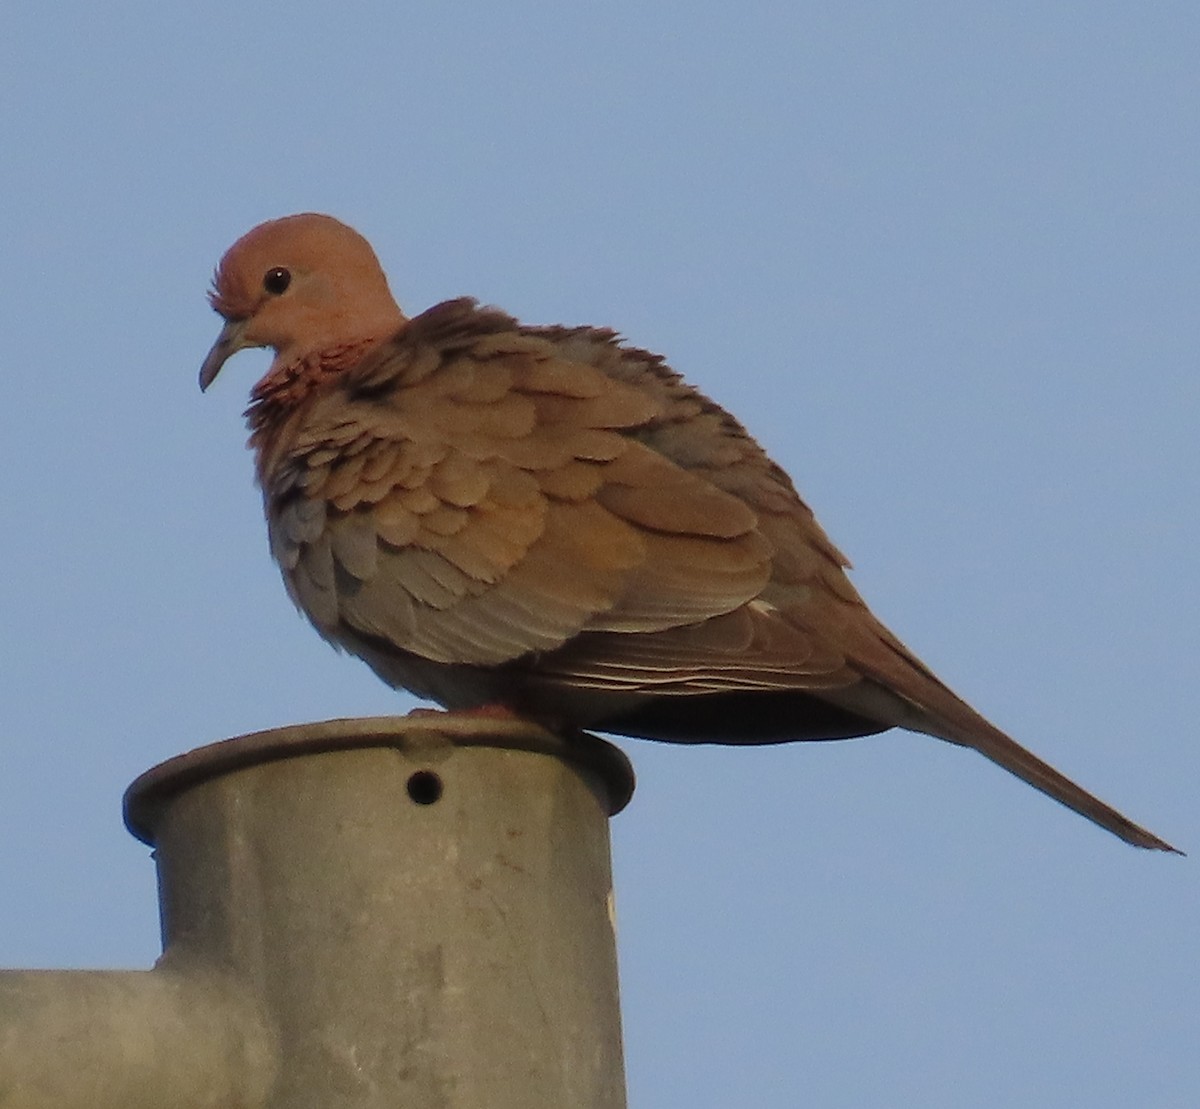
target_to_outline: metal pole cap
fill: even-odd
[[[631,800],[636,780],[631,762],[621,749],[586,732],[563,736],[524,720],[424,710],[410,715],[341,719],[288,726],[251,733],[195,748],[145,771],[129,786],[124,795],[125,826],[136,838],[153,847],[156,819],[163,806],[180,793],[204,781],[258,764],[307,755],[379,747],[396,749],[412,754],[432,753],[450,748],[486,747],[546,754],[590,771],[600,778],[606,790],[609,816],[619,813]]]

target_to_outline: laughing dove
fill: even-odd
[[[854,737],[901,727],[969,747],[1133,845],[1174,850],[1025,750],[953,694],[873,616],[846,576],[847,564],[781,470],[733,417],[682,380],[659,356],[627,346],[606,328],[529,327],[467,298],[444,302],[409,320],[397,305],[371,246],[355,231],[327,215],[303,214],[263,223],[235,243],[219,264],[210,301],[226,322],[200,373],[204,389],[232,354],[247,347],[273,347],[275,361],[254,388],[247,415],[273,551],[292,599],[328,641],[363,658],[384,681],[456,710],[496,706],[558,728],[583,728],[670,741],[752,744]]]

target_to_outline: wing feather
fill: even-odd
[[[353,644],[367,636],[375,651],[392,649],[434,662],[480,667],[527,659],[552,669],[560,680],[630,685],[639,670],[672,687],[708,689],[733,683],[822,685],[845,671],[846,661],[800,622],[781,617],[775,601],[803,609],[840,592],[838,557],[783,476],[732,419],[689,389],[655,357],[620,347],[610,332],[518,328],[507,317],[455,301],[416,318],[392,344],[316,395],[264,483],[275,551],[297,601],[327,636]]]

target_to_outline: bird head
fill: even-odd
[[[263,223],[246,234],[227,251],[216,270],[210,302],[226,323],[202,365],[198,381],[203,391],[214,381],[226,361],[241,349],[266,346],[275,350],[275,367],[290,364],[327,349],[387,338],[401,327],[406,319],[393,297],[374,251],[364,238],[342,222],[325,215],[305,213]]]

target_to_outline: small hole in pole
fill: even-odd
[[[443,784],[439,776],[432,771],[422,770],[414,773],[409,777],[406,786],[409,797],[415,803],[421,805],[431,805],[440,800],[443,792]]]

